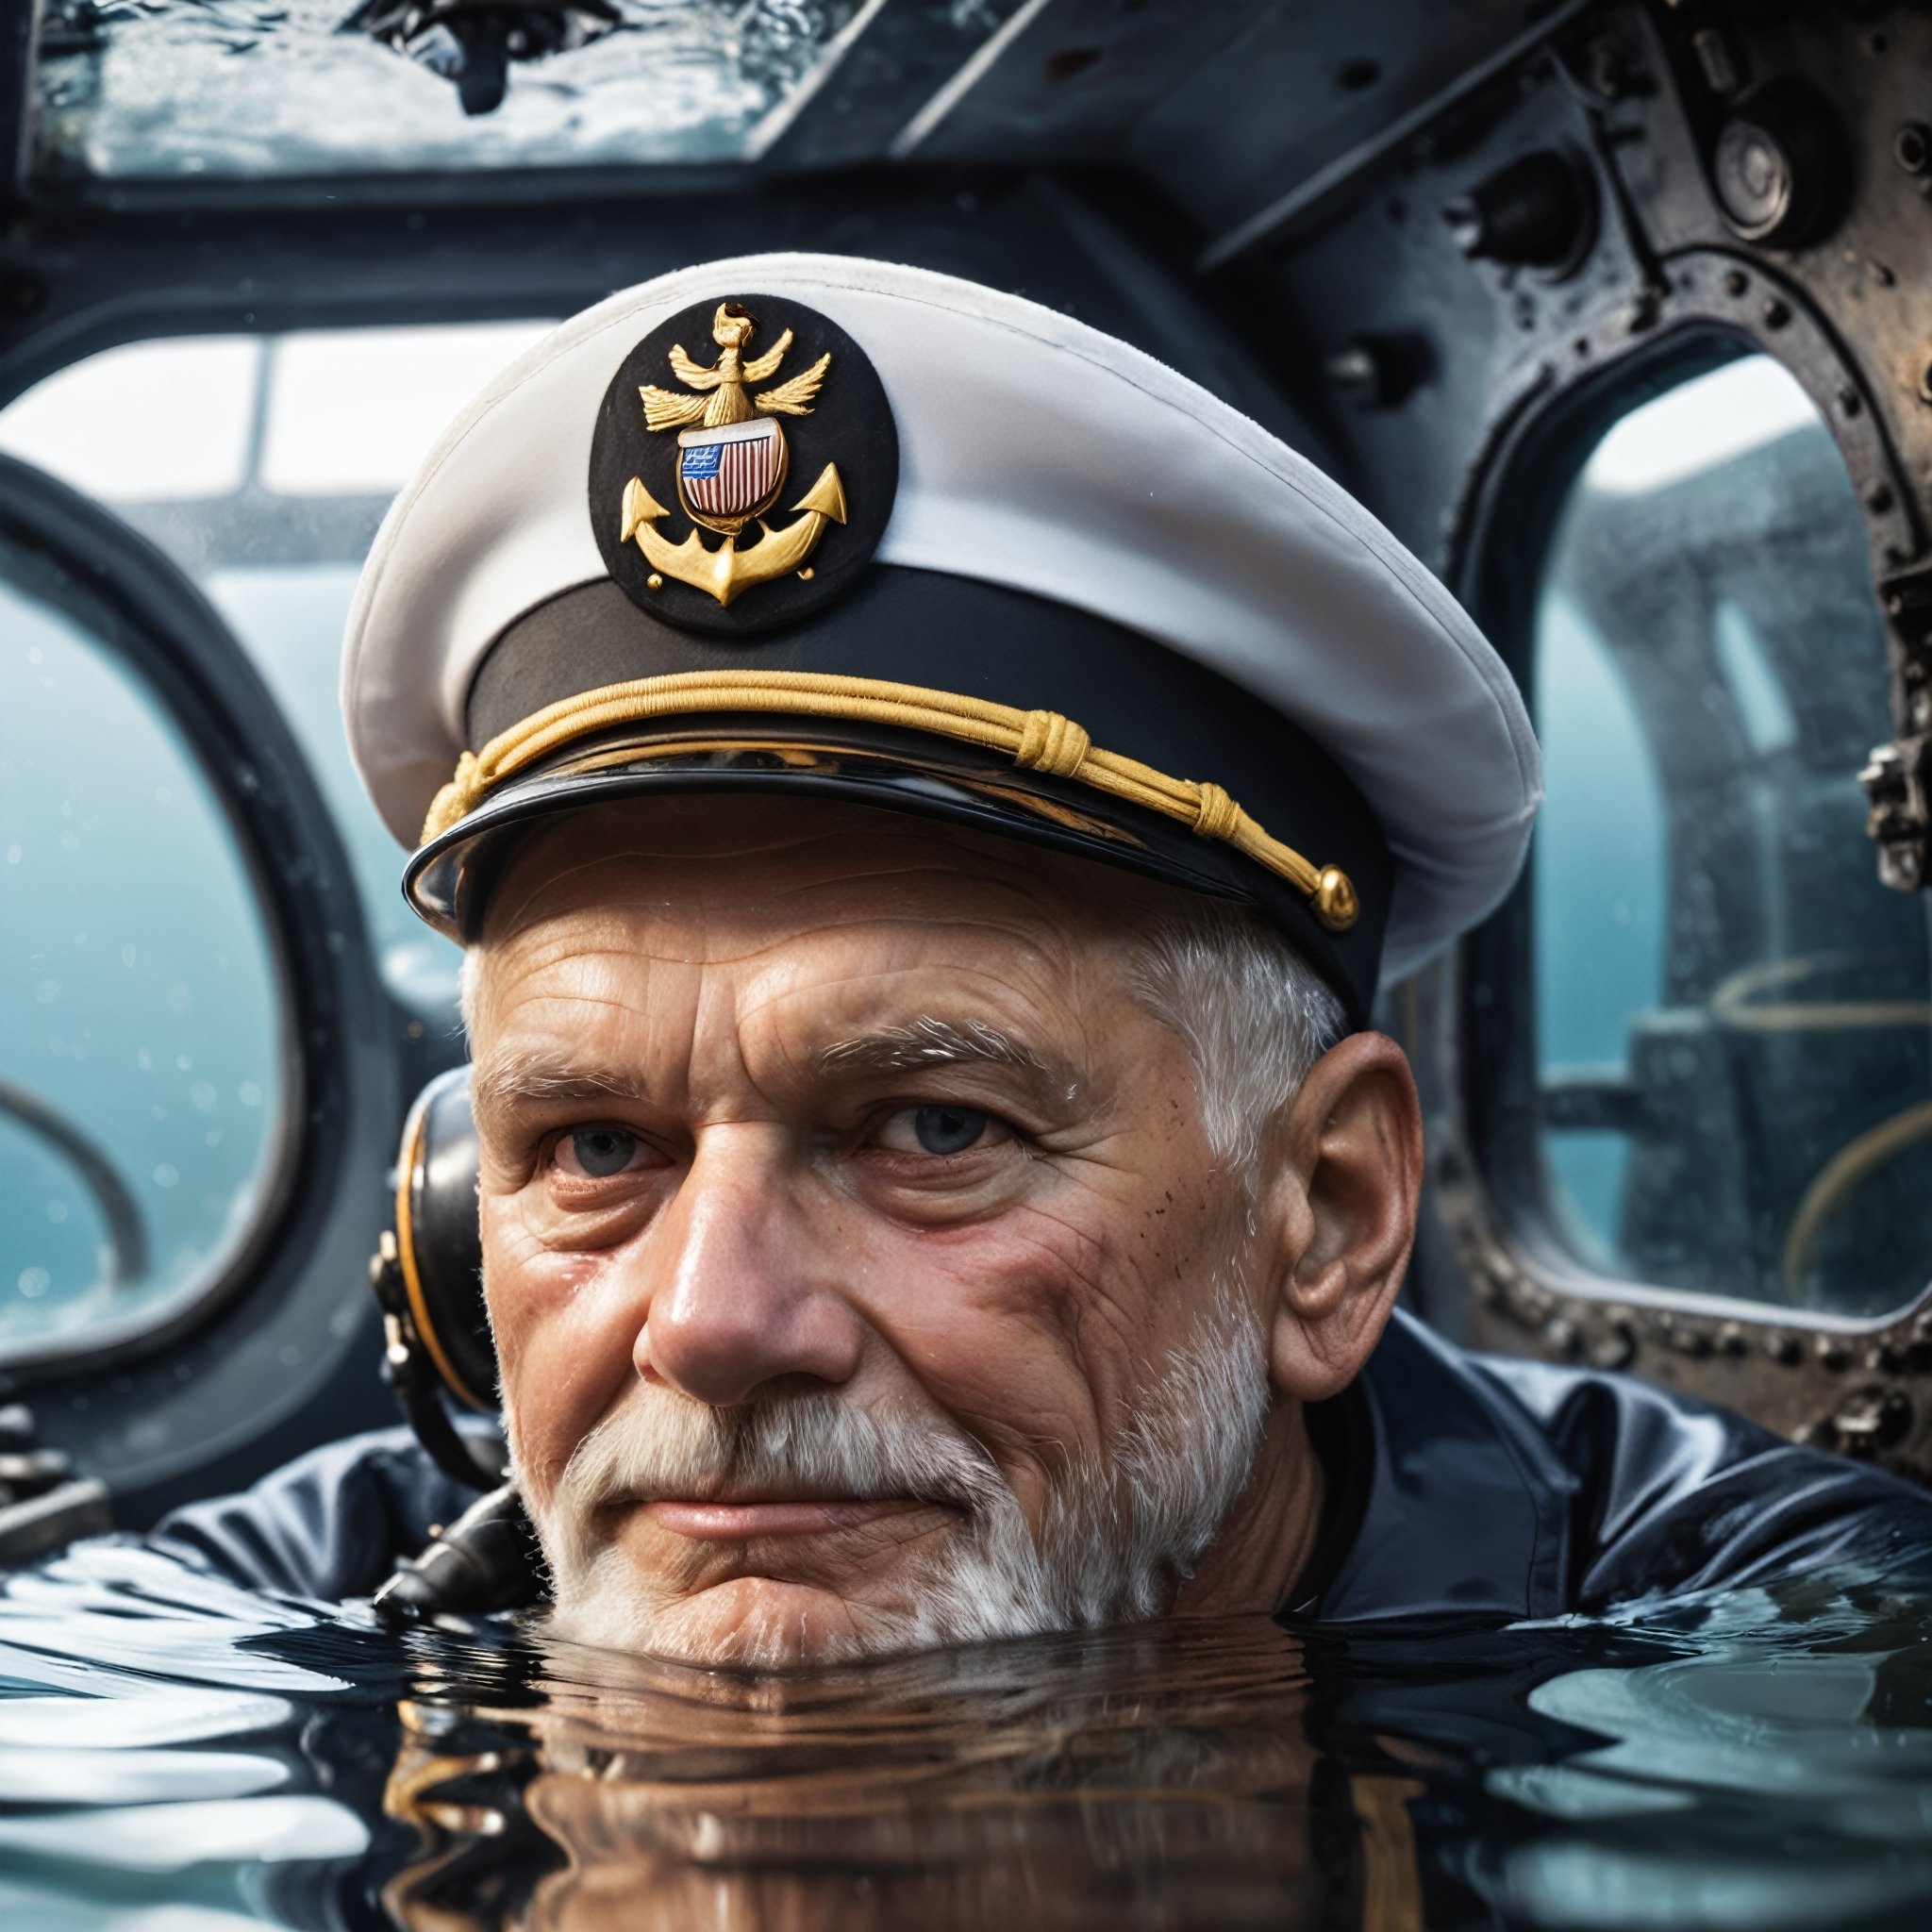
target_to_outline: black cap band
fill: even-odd
[[[425,910],[453,918],[458,853],[489,830],[623,791],[764,790],[774,785],[949,818],[969,819],[1248,905],[1292,938],[1360,1023],[1372,1002],[1393,870],[1378,823],[1355,786],[1314,741],[1236,684],[1150,639],[1074,608],[974,579],[877,564],[839,605],[785,629],[738,642],[696,637],[661,622],[608,581],[579,586],[527,613],[499,638],[474,680],[467,709],[467,741],[475,750],[558,701],[630,681],[695,673],[818,674],[923,686],[992,703],[1065,714],[1106,750],[1220,787],[1272,836],[1349,876],[1360,909],[1347,932],[1326,930],[1292,884],[1232,847],[1082,785],[1000,764],[997,789],[985,784],[990,760],[916,733],[791,718],[732,717],[732,731],[833,747],[847,756],[793,769],[753,761],[623,765],[602,757],[596,774],[559,783],[559,759],[498,788],[487,804],[425,847],[410,867],[410,891]],[[624,743],[691,732],[690,717],[625,731]],[[956,800],[943,783],[908,784],[897,773],[920,769],[959,780]]]

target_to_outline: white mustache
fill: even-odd
[[[789,1396],[724,1410],[640,1384],[579,1442],[558,1483],[555,1507],[562,1521],[581,1524],[610,1507],[669,1498],[696,1501],[914,1498],[976,1514],[1011,1492],[992,1457],[965,1432],[929,1418],[868,1411],[832,1394]]]

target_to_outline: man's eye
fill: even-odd
[[[627,1170],[636,1160],[641,1145],[638,1136],[619,1128],[599,1126],[574,1130],[562,1136],[557,1143],[556,1156],[558,1166],[570,1174],[589,1178],[608,1178]]]
[[[938,1157],[960,1153],[980,1142],[998,1124],[985,1110],[957,1106],[932,1105],[895,1111],[884,1120],[875,1137],[876,1144],[895,1152],[921,1152]]]

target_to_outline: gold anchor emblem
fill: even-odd
[[[804,569],[828,523],[847,521],[843,487],[836,464],[829,463],[795,505],[799,520],[775,531],[762,520],[784,488],[790,458],[780,416],[808,414],[832,359],[828,352],[798,375],[753,396],[747,387],[774,376],[794,338],[789,327],[765,354],[747,359],[743,352],[758,324],[741,307],[726,302],[716,309],[711,334],[721,352],[714,366],[698,365],[679,344],[670,350],[671,370],[691,394],[648,385],[640,388],[648,430],[679,429],[675,472],[679,503],[693,524],[724,536],[719,549],[708,549],[696,529],[674,546],[655,525],[669,513],[635,475],[626,483],[622,503],[620,542],[635,541],[653,568],[652,589],[666,575],[702,591],[725,607],[747,588]],[[740,532],[754,519],[760,521],[762,539],[745,552],[736,547]]]

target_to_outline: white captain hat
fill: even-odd
[[[562,325],[503,374],[457,421],[391,510],[366,567],[349,624],[342,692],[349,737],[364,783],[410,858],[405,887],[424,916],[458,934],[470,929],[500,853],[533,820],[597,799],[727,791],[831,796],[994,827],[1245,904],[1290,933],[1362,1020],[1381,973],[1401,976],[1495,908],[1519,870],[1541,791],[1538,749],[1512,676],[1448,591],[1345,491],[1274,436],[1150,357],[1049,308],[939,273],[852,258],[785,253],[702,264],[622,291]]]

